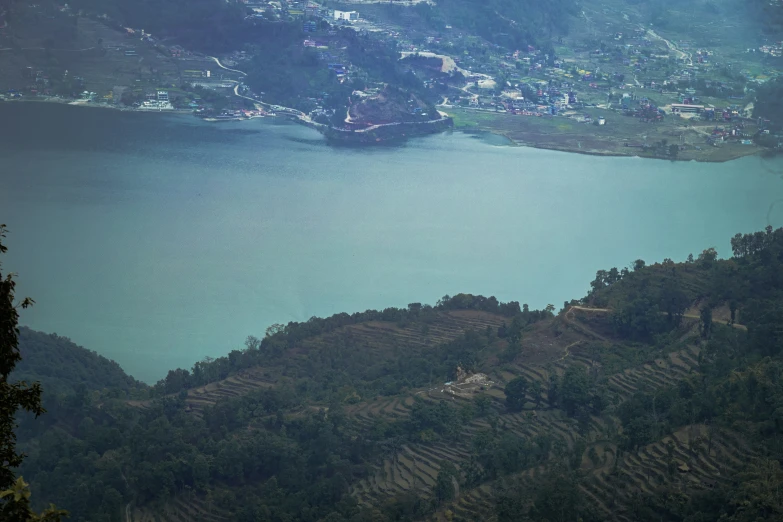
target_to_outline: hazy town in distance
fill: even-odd
[[[5,100],[33,99],[146,111],[184,111],[213,122],[280,115],[320,129],[329,139],[374,143],[451,128],[498,133],[519,144],[585,153],[721,161],[779,148],[776,103],[782,46],[775,36],[776,2],[691,1],[687,2],[555,2],[542,6],[511,2],[477,8],[467,0],[450,0],[445,3],[353,1],[347,3],[248,0],[217,7],[205,1],[200,21],[208,35],[198,38],[179,13],[162,8],[93,7],[90,2],[13,4],[3,9],[0,33],[0,86]],[[209,8],[221,17],[216,26],[208,29]],[[502,8],[509,16],[492,13],[493,7]]]

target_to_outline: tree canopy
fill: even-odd
[[[39,383],[28,384],[23,381],[12,381],[8,379],[21,357],[19,350],[18,310],[27,308],[34,302],[28,298],[15,302],[15,291],[16,283],[12,274],[3,275],[0,271],[0,520],[11,522],[25,522],[37,520],[49,522],[57,522],[65,512],[58,510],[52,506],[39,515],[32,511],[30,504],[30,492],[22,477],[15,480],[13,468],[18,468],[23,461],[25,455],[16,450],[16,413],[21,410],[33,413],[36,417],[45,412],[41,404],[41,388]],[[8,250],[2,241],[6,236],[7,230],[5,225],[0,224],[0,256]]]

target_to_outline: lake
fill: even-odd
[[[723,164],[703,164],[631,158],[596,157],[502,145],[502,141],[452,133],[421,138],[395,148],[333,148],[313,130],[271,118],[209,125],[191,116],[131,113],[54,104],[0,103],[0,220],[11,229],[3,269],[18,272],[18,296],[32,296],[38,304],[22,313],[22,323],[39,330],[55,332],[117,361],[136,378],[153,383],[175,367],[190,368],[195,361],[242,347],[246,335],[262,336],[269,324],[418,302],[434,304],[442,295],[469,292],[527,303],[536,308],[584,296],[597,270],[627,266],[634,260],[682,259],[714,245],[722,256],[730,256],[729,239],[736,233],[783,225],[783,161],[746,158]]]

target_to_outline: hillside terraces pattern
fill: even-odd
[[[699,346],[691,345],[685,349],[667,354],[664,358],[659,358],[632,369],[628,369],[613,375],[607,379],[609,390],[622,399],[627,398],[638,391],[659,388],[672,385],[698,371]]]
[[[589,446],[594,448],[603,446],[598,453],[600,462],[591,472],[590,478],[582,485],[582,491],[604,515],[607,521],[632,522],[633,518],[625,512],[625,505],[636,492],[650,493],[659,487],[676,485],[683,491],[703,490],[713,487],[721,481],[729,479],[753,454],[730,433],[713,433],[711,444],[706,441],[705,426],[696,426],[701,438],[692,448],[688,446],[688,428],[680,430],[672,436],[666,437],[635,452],[624,454],[615,470],[614,463],[617,452],[616,446],[609,443],[599,443]],[[476,488],[464,491],[460,497],[447,508],[455,515],[454,520],[465,522],[486,519],[486,514],[491,512],[493,505],[493,489],[491,484],[483,484]],[[539,469],[534,468],[514,476],[523,485],[533,485],[535,476]],[[667,462],[670,441],[672,446],[672,461],[675,466],[687,464],[689,471],[682,474],[678,469],[669,474]],[[586,452],[582,462],[590,462]],[[591,463],[584,467],[589,469],[594,467]]]
[[[407,443],[391,453],[372,475],[358,482],[353,489],[353,493],[359,502],[368,505],[377,505],[390,497],[403,492],[414,492],[424,495],[430,495],[442,461],[450,461],[458,467],[470,457],[470,442],[478,432],[493,429],[485,419],[476,419],[463,428],[459,441],[450,441],[440,440],[428,443]],[[548,434],[564,443],[566,447],[572,447],[578,437],[576,423],[557,410],[550,411],[526,412],[501,415],[497,427],[501,433],[506,431],[532,439],[535,435]],[[604,428],[602,422],[597,418],[590,422],[591,431],[602,432]],[[485,498],[481,494],[475,493],[478,497]]]
[[[201,418],[205,407],[212,406],[219,400],[244,395],[256,389],[270,388],[275,385],[276,381],[268,376],[266,368],[252,368],[241,372],[226,379],[203,386],[189,390],[186,400],[186,411],[187,411]],[[140,401],[136,400],[128,400],[125,404],[142,409],[147,409],[153,403],[149,400]]]
[[[370,506],[375,505],[401,492],[415,492],[426,496],[430,494],[443,461],[449,461],[457,464],[469,457],[468,448],[466,442],[454,443],[440,441],[433,443],[417,443],[407,444],[399,448],[394,455],[386,459],[375,473],[356,483],[353,489],[353,494],[360,503]]]
[[[608,520],[629,522],[634,519],[625,509],[625,505],[635,493],[652,493],[663,486],[674,487],[684,492],[711,489],[721,482],[727,481],[755,455],[731,432],[714,429],[710,437],[710,428],[704,425],[692,425],[683,428],[657,442],[644,446],[633,452],[623,453],[616,463],[617,448],[609,444],[599,465],[591,472],[591,476],[583,485],[583,490],[605,514]]]
[[[699,346],[690,345],[680,350],[672,352],[638,366],[604,377],[610,392],[622,399],[626,398],[638,391],[658,388],[675,384],[689,375],[699,371]],[[574,364],[582,365],[589,371],[600,371],[600,363],[594,361],[586,354],[580,352],[574,347],[566,356],[545,365],[530,365],[518,361],[509,367],[509,371],[502,372],[501,376],[506,383],[517,376],[522,376],[530,382],[539,381],[545,390],[551,373],[562,375],[567,367]],[[529,394],[528,400],[534,400]],[[542,397],[546,397],[545,391]]]
[[[275,385],[276,381],[266,375],[267,370],[263,368],[253,368],[206,386],[190,390],[186,400],[187,410],[200,417],[205,407],[212,406],[222,399],[241,396],[257,389],[269,388]]]
[[[422,349],[455,340],[469,330],[483,331],[488,327],[496,329],[506,321],[506,317],[481,311],[460,310],[439,312],[430,323],[419,322],[410,323],[401,328],[395,323],[375,321],[346,326],[329,333],[306,340],[292,350],[290,360],[303,359],[304,353],[313,350],[320,350],[332,345],[347,344],[361,350],[363,357],[371,357],[388,350],[417,348]],[[277,382],[268,376],[269,368],[252,368],[240,372],[223,380],[189,390],[186,400],[188,411],[201,417],[205,407],[212,406],[222,399],[245,395],[253,390],[273,387]],[[131,401],[126,404],[144,409],[151,405],[150,401]]]
[[[396,324],[376,321],[343,327],[327,334],[303,341],[300,346],[293,349],[291,360],[304,357],[304,352],[321,349],[347,341],[353,346],[362,348],[363,356],[372,357],[374,353],[382,353],[388,350],[414,347],[421,348],[448,342],[458,338],[467,330],[483,331],[488,327],[496,329],[504,323],[505,317],[479,311],[449,311],[438,313],[434,321],[430,323],[415,322],[400,328]],[[243,395],[255,389],[274,387],[275,381],[266,376],[268,369],[260,368],[252,368],[223,380],[195,389],[189,390],[186,402],[190,411],[200,417],[205,407],[214,405],[219,400]]]
[[[220,509],[200,498],[193,496],[185,496],[179,495],[160,508],[146,507],[137,507],[130,511],[130,519],[124,522],[230,522],[230,516]]]
[[[469,330],[482,331],[489,327],[495,330],[506,321],[505,317],[480,311],[448,311],[437,313],[431,322],[411,322],[400,328],[396,323],[374,321],[346,326],[329,333],[303,341],[300,348],[294,350],[299,353],[331,345],[346,344],[363,347],[363,353],[378,354],[388,353],[395,348],[406,347],[424,348],[453,341]]]
[[[469,457],[469,441],[480,430],[492,429],[485,419],[476,419],[464,428],[460,444],[441,441],[426,444],[409,443],[384,461],[375,474],[357,483],[352,491],[359,502],[368,505],[377,504],[400,492],[412,490],[425,495],[430,494],[442,460],[448,460],[458,466]],[[538,409],[500,415],[497,428],[531,439],[539,434],[550,434],[571,449],[579,438],[592,445],[604,444],[616,434],[619,421],[611,416],[592,416],[585,432],[580,434],[578,424],[558,410]],[[672,385],[698,370],[699,347],[694,345],[605,378],[609,391],[621,402],[638,390],[663,388]],[[540,381],[545,391],[551,371],[561,375],[569,365],[577,364],[595,370],[600,370],[600,365],[585,354],[575,350],[544,365],[517,363],[499,375],[506,382],[520,374],[530,381]],[[484,518],[493,504],[491,484],[483,484],[474,489],[463,491],[459,498],[448,507],[454,515],[454,520],[473,521]],[[675,457],[693,468],[691,477],[702,477],[705,484],[717,481],[714,465],[698,464],[730,457],[727,434],[720,439],[713,437],[712,457],[702,457],[691,463],[681,451],[687,441],[679,431],[672,441],[675,448]],[[355,406],[351,412],[362,427],[369,427],[376,418],[383,416],[399,417],[406,415],[413,402],[411,398],[391,397]],[[665,439],[639,451],[640,456],[625,455],[622,461],[629,470],[635,459],[644,459],[652,464],[655,451],[659,453],[669,439]],[[584,491],[605,512],[614,516],[616,500],[612,504],[598,486],[591,486]],[[436,392],[420,393],[417,397],[428,401],[456,400]],[[498,409],[502,411],[502,392],[498,389],[489,391]],[[536,470],[529,470],[516,476],[522,481],[532,480]],[[528,409],[534,406],[534,398],[528,395]],[[612,449],[606,453],[613,459],[616,450]],[[546,404],[546,392],[541,397],[541,404]],[[639,491],[647,491],[639,484]],[[747,449],[737,454],[748,454]],[[651,464],[649,473],[655,473]]]
[[[671,442],[674,449],[673,457],[677,464],[684,463],[691,469],[683,486],[690,490],[707,488],[730,475],[753,454],[731,433],[714,431],[709,455],[705,454],[707,446],[707,428],[703,426],[691,427],[680,430],[672,436],[623,456],[613,476],[616,447],[606,442],[616,431],[619,421],[611,416],[593,417],[583,438],[594,447],[603,447],[601,462],[592,479],[582,490],[606,515],[608,520],[627,522],[633,520],[620,512],[623,501],[635,491],[649,492],[665,483],[661,474],[661,456],[667,456],[666,443]],[[623,401],[638,390],[659,388],[673,384],[698,370],[698,346],[689,346],[684,349],[634,368],[609,376],[608,381],[609,390]],[[552,434],[572,447],[578,435],[577,424],[557,410],[526,411],[500,415],[499,427],[530,438],[541,432]],[[487,506],[492,503],[490,484],[484,484],[476,488],[463,492],[460,498],[447,507],[455,514],[454,521],[475,521],[477,514],[487,513]],[[561,373],[568,364],[579,364],[589,367],[594,365],[587,356],[577,354],[557,362],[546,369],[531,365],[517,364],[513,367],[529,380],[547,381],[549,370]],[[703,448],[700,454],[687,449],[690,434],[694,432],[695,445]],[[615,493],[619,483],[627,488],[627,495],[620,498]],[[517,475],[524,484],[534,474],[529,470]],[[477,420],[472,424],[490,428],[483,420]],[[509,381],[514,375],[504,371],[503,377]],[[611,481],[618,473],[617,485]],[[586,452],[582,462],[587,461]]]
[[[351,415],[354,421],[362,428],[369,428],[375,421],[378,417],[397,418],[402,418],[407,416],[415,401],[414,397],[410,396],[395,396],[393,397],[384,397],[347,407],[345,411],[347,415]]]
[[[463,428],[459,441],[406,442],[392,449],[372,474],[353,484],[351,493],[363,505],[377,505],[402,492],[414,492],[426,496],[430,494],[443,461],[450,461],[458,467],[470,457],[470,441],[479,431],[492,429],[485,419],[476,419]],[[483,330],[488,326],[494,329],[504,322],[504,318],[481,312],[444,312],[425,328],[422,323],[412,323],[401,328],[394,323],[372,322],[349,326],[304,342],[293,353],[316,350],[350,340],[352,346],[360,347],[370,354],[402,348],[423,348],[455,339],[468,329]],[[543,338],[546,352],[539,352],[534,362],[527,362],[524,354],[493,378],[500,386],[486,391],[499,411],[504,412],[502,384],[519,375],[542,384],[542,397],[537,401],[529,393],[527,408],[546,405],[546,391],[551,373],[562,374],[571,365],[580,365],[592,372],[600,372],[600,365],[580,350],[582,343],[598,338],[585,328],[563,335],[557,340]],[[531,438],[545,433],[561,441],[565,447],[572,448],[580,438],[589,444],[605,444],[616,431],[617,421],[610,417],[592,417],[585,432],[580,434],[578,424],[558,410],[526,410],[519,413],[501,413],[496,429]],[[674,384],[698,369],[698,346],[690,346],[660,358],[604,378],[609,391],[622,401],[639,390],[657,388]],[[406,417],[417,399],[432,402],[443,400],[461,402],[465,400],[442,393],[438,387],[410,395],[379,397],[346,407],[345,412],[355,421],[357,430],[370,429],[379,418],[398,419]],[[274,386],[274,382],[265,375],[268,369],[254,368],[219,382],[188,392],[187,405],[196,416],[220,399],[243,395],[255,389]],[[490,510],[493,502],[491,484],[485,483],[473,489],[462,491],[457,500],[449,506],[457,520],[481,520]],[[596,477],[585,491],[607,515],[615,516],[617,509],[606,497],[608,471],[595,471]],[[165,520],[139,519],[133,522],[186,522],[196,508],[186,509],[182,507],[171,510],[171,517]],[[624,455],[615,472],[620,473],[640,458],[652,462],[657,448],[640,456]],[[712,476],[714,469],[706,465],[702,468],[689,462],[694,467],[693,476]],[[522,480],[533,480],[537,470],[530,469],[516,476]],[[647,477],[636,474],[639,490],[645,491]],[[614,458],[615,450],[609,449],[605,460]],[[650,475],[660,468],[650,463]],[[713,454],[721,444],[714,440]],[[210,522],[219,520],[203,518]]]

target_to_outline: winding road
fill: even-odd
[[[244,72],[239,70],[229,68],[225,66],[220,62],[218,58],[212,56],[208,56],[206,57],[212,60],[221,68],[228,71],[237,73],[242,75],[243,76],[247,76],[247,73]]]

